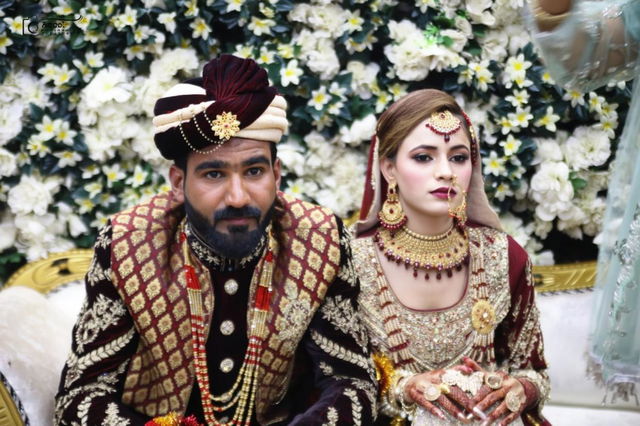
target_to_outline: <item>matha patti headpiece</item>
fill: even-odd
[[[450,136],[458,131],[461,127],[461,121],[448,110],[434,112],[427,120],[425,126],[437,134],[444,136],[445,142],[449,142]]]

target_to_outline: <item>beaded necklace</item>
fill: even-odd
[[[469,245],[466,229],[461,229],[452,225],[444,234],[429,236],[417,234],[404,226],[394,233],[380,226],[374,235],[374,241],[386,258],[398,264],[404,264],[406,268],[413,267],[413,277],[417,277],[419,269],[426,270],[425,279],[430,280],[429,270],[436,271],[436,278],[441,279],[443,271],[451,278],[453,270],[460,271],[463,265],[469,262]]]
[[[270,226],[267,228],[268,244],[265,254],[253,275],[252,287],[257,284],[250,328],[251,332],[245,357],[237,378],[230,390],[218,396],[211,393],[208,373],[204,329],[203,305],[200,282],[190,260],[189,250],[183,225],[181,233],[181,240],[183,245],[184,269],[189,300],[192,337],[196,379],[201,392],[204,416],[208,425],[249,425],[252,417],[257,386],[258,366],[267,332],[266,321],[269,309],[272,290],[272,279],[274,260],[277,256],[278,247]],[[224,411],[235,406],[234,414],[228,422],[221,422],[216,419],[215,413]]]

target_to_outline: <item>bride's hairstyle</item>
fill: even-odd
[[[448,110],[459,119],[469,140],[473,140],[463,111],[453,97],[441,91],[433,89],[422,89],[408,94],[390,106],[379,118],[376,134],[379,142],[379,152],[380,158],[394,158],[402,142],[416,126],[436,112]]]

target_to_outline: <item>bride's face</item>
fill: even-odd
[[[425,126],[426,119],[415,128],[411,132],[402,142],[394,160],[384,158],[381,165],[388,182],[390,178],[397,182],[399,195],[404,211],[410,221],[431,217],[440,217],[448,214],[449,202],[447,193],[451,186],[451,206],[458,206],[462,201],[461,187],[468,191],[472,170],[470,142],[462,128],[450,136],[450,140],[446,143],[443,136],[435,133]],[[457,186],[452,186],[453,175],[457,176]]]

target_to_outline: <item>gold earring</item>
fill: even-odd
[[[448,211],[450,217],[454,218],[457,222],[458,226],[463,227],[467,221],[467,217],[466,208],[467,204],[466,202],[467,192],[458,184],[456,175],[453,174],[452,183],[447,194],[449,206]],[[453,186],[457,186],[460,190],[462,195],[462,200],[460,204],[456,207],[452,207],[451,202],[452,199],[450,195],[451,190]]]
[[[381,209],[378,214],[378,217],[382,226],[386,229],[393,231],[398,229],[404,225],[407,221],[407,218],[402,209],[402,207],[397,194],[395,182],[390,182],[388,188],[386,199],[383,204]]]

